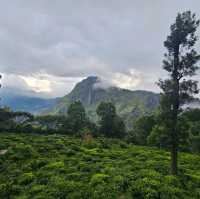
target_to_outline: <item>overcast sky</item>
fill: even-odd
[[[200,16],[200,0],[55,0],[0,0],[0,71],[3,75],[3,89],[12,89],[23,92],[33,91],[44,96],[61,96],[67,93],[71,90],[75,83],[88,76],[95,75],[102,77],[111,83],[121,87],[134,90],[139,89],[158,91],[155,81],[165,74],[161,67],[164,52],[163,43],[169,31],[170,24],[174,22],[177,12],[184,11],[189,9]]]

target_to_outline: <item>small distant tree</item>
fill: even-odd
[[[169,78],[164,80],[160,80],[158,84],[163,91],[161,101],[161,106],[162,122],[167,129],[169,134],[170,141],[171,155],[171,174],[176,175],[178,167],[177,166],[177,159],[179,142],[180,136],[178,126],[178,117],[181,110],[181,105],[192,98],[193,94],[198,94],[197,82],[191,79],[192,76],[195,75],[198,68],[197,63],[200,58],[199,54],[195,50],[194,46],[197,40],[197,37],[195,33],[199,24],[199,20],[197,20],[195,15],[188,11],[182,13],[178,13],[174,24],[172,24],[170,28],[171,32],[164,43],[164,45],[168,51],[165,55],[165,58],[163,62],[163,68],[169,73]]]
[[[146,115],[144,116],[143,116],[139,118],[134,122],[133,129],[132,131],[135,139],[135,143],[142,145],[146,145],[147,143],[147,138],[152,130],[152,129],[156,123],[156,116],[152,115]]]
[[[155,146],[161,148],[168,148],[169,146],[169,137],[168,132],[169,132],[167,128],[166,127],[166,126],[159,124],[155,124],[157,125],[153,126],[152,130],[150,132],[149,136],[147,137],[147,141],[148,145],[153,146]]]
[[[72,133],[76,134],[85,127],[88,121],[86,114],[85,109],[81,102],[79,101],[75,101],[77,102],[73,102],[68,108],[67,114],[68,126],[72,132]]]
[[[117,137],[119,138],[124,136],[125,132],[125,125],[122,119],[116,114],[116,110],[114,105],[110,102],[101,102],[97,108],[97,114],[100,118],[99,125],[100,123],[100,133],[101,133],[108,137]]]
[[[200,109],[196,108],[194,109],[188,108],[190,109],[187,109],[183,112],[181,116],[187,120],[191,122],[200,122]]]
[[[188,127],[187,131],[189,136],[188,137],[188,150],[192,152],[200,153],[200,109],[196,109],[198,108],[194,109],[188,109],[182,113],[181,117],[185,120],[185,122],[188,126]]]
[[[39,116],[35,117],[35,121],[39,123],[43,128],[44,130],[45,128],[47,132],[53,131],[54,133],[58,132],[62,133],[63,128],[62,128],[66,122],[66,116],[60,115],[41,115],[43,116]]]
[[[114,137],[121,138],[123,138],[125,136],[126,132],[126,127],[124,121],[120,116],[116,115],[115,119],[115,123],[114,127],[115,129],[115,133]]]
[[[189,137],[190,151],[197,153],[200,153],[200,121],[196,122],[191,122],[190,124],[189,133]]]
[[[13,129],[15,126],[14,120],[13,122],[12,120],[13,116],[13,112],[7,107],[3,107],[5,108],[0,108],[0,131],[5,131]]]

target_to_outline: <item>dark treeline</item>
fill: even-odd
[[[0,132],[11,132],[34,133],[53,134],[57,133],[75,136],[79,136],[77,137],[88,135],[93,136],[91,137],[103,136],[111,138],[123,138],[126,134],[126,130],[124,122],[121,118],[117,115],[115,107],[111,102],[101,102],[97,108],[97,114],[99,117],[99,121],[97,124],[90,121],[89,117],[87,115],[84,107],[80,101],[76,101],[68,107],[67,116],[63,115],[54,115],[34,116],[28,113],[22,112],[13,112],[8,108],[0,108]]]

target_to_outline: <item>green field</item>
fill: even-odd
[[[131,198],[140,199],[200,199],[200,156],[183,153],[179,156],[180,160],[179,163],[180,173],[178,177],[169,176],[169,153],[165,151],[147,147],[141,147],[127,144],[119,140],[101,139],[84,141],[80,139],[57,135],[41,135],[15,134],[1,133],[0,138],[0,199],[12,198],[19,199],[83,199],[127,199]]]

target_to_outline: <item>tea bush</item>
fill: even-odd
[[[133,199],[200,199],[200,156],[187,153],[180,153],[179,158],[179,175],[176,177],[168,175],[169,171],[169,160],[170,162],[169,152],[155,148],[136,146],[116,139],[92,138],[88,143],[81,139],[69,137],[62,135],[45,135],[0,133],[0,150],[6,150],[6,153],[0,155],[0,199],[8,199],[66,199]]]

